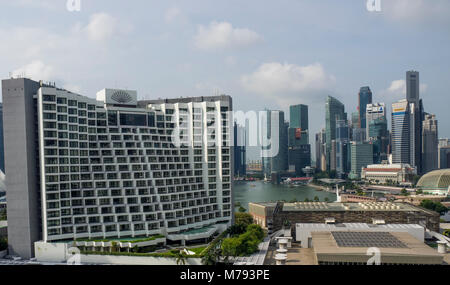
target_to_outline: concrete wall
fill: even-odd
[[[68,243],[48,243],[40,241],[35,243],[35,248],[36,258],[38,262],[65,263],[76,261],[78,261],[82,264],[106,264],[129,265],[177,265],[175,258],[152,257],[138,256],[128,256],[106,255],[80,255],[78,259],[69,252],[74,252]],[[186,265],[201,265],[201,258],[191,258],[186,260]]]
[[[40,239],[40,218],[39,195],[36,150],[36,123],[33,96],[40,87],[40,83],[26,79],[2,80],[4,137],[6,180],[7,197],[8,205],[7,209],[8,221],[8,231],[9,251],[10,255],[19,255],[26,260],[34,256],[34,242]]]

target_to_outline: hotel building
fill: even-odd
[[[10,253],[25,258],[33,257],[34,241],[50,242],[101,239],[115,239],[137,237],[164,236],[168,242],[184,242],[200,238],[207,238],[231,224],[233,216],[232,182],[233,178],[232,119],[232,99],[228,96],[203,97],[142,101],[137,101],[137,91],[105,89],[97,93],[96,99],[72,93],[54,86],[21,78],[3,81],[5,160],[8,173],[6,180],[8,204],[9,240]]]

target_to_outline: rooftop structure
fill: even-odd
[[[370,248],[377,247],[380,252],[379,264],[386,265],[402,264],[407,265],[439,265],[443,264],[443,254],[439,254],[436,250],[430,247],[406,232],[389,232],[369,233],[362,231],[338,232],[328,231],[312,232],[312,242],[314,246],[314,251],[319,265],[323,265],[346,264],[350,265],[357,264],[368,264],[370,257],[368,254]]]

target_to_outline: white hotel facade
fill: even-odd
[[[233,194],[232,187],[233,175],[232,100],[230,96],[201,97],[143,101],[137,101],[136,91],[105,89],[99,92],[95,99],[25,79],[12,79],[3,81],[4,104],[6,124],[15,118],[31,122],[29,117],[34,115],[35,121],[33,132],[25,123],[25,137],[30,143],[14,145],[17,135],[11,135],[11,129],[5,131],[5,143],[8,196],[8,206],[10,251],[26,258],[33,256],[33,242],[38,241],[51,242],[77,240],[117,239],[135,237],[164,236],[168,242],[183,242],[208,237],[228,227],[233,220]],[[17,113],[24,103],[24,108],[35,112]],[[29,107],[31,100],[26,96],[32,96],[33,107]],[[28,203],[19,199],[25,195]],[[38,171],[33,173],[33,163]],[[22,182],[18,182],[20,175],[24,178]],[[16,96],[25,97],[17,101]],[[12,172],[20,168],[19,174]],[[36,213],[39,218],[31,217]]]

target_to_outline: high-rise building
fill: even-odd
[[[439,168],[442,169],[449,169],[450,167],[450,146],[442,146],[444,147],[439,147]]]
[[[384,103],[374,103],[372,104],[368,104],[366,110],[366,127],[365,125],[366,131],[366,139],[369,140],[370,138],[369,130],[370,130],[369,126],[371,121],[379,118],[382,117],[386,118],[386,108]]]
[[[336,170],[338,178],[345,178],[350,171],[351,167],[350,143],[350,128],[347,121],[343,120],[338,120],[336,123]]]
[[[414,103],[409,104],[409,102],[405,99],[392,104],[391,136],[392,158],[392,163],[396,164],[400,163],[409,164],[414,167],[415,165],[415,140],[414,127],[415,123],[414,112]]]
[[[351,171],[349,177],[353,179],[359,179],[361,176],[362,169],[368,165],[373,164],[373,145],[367,142],[363,143],[352,142],[351,147]]]
[[[383,160],[387,160],[388,156],[389,134],[387,124],[385,103],[375,103],[373,104],[368,104],[366,112],[366,140],[372,142],[374,147],[374,163],[378,164],[382,162]]]
[[[411,107],[411,113],[414,119],[414,124],[410,126],[414,129],[410,131],[414,137],[414,160],[413,158],[414,164],[411,164],[416,167],[418,175],[423,173],[422,148],[422,134],[423,122],[425,119],[425,114],[422,99],[420,99],[420,81],[419,72],[415,71],[408,71],[406,74],[406,87],[407,91],[406,98]]]
[[[326,171],[326,161],[325,157],[326,151],[326,134],[325,129],[322,129],[321,132],[317,133],[316,136],[316,146],[315,144],[316,152],[316,166],[317,170],[324,171]]]
[[[262,122],[263,126],[266,127],[262,129],[267,133],[262,133],[262,157],[263,171],[266,177],[271,177],[273,173],[277,173],[285,171],[288,169],[288,126],[285,120],[284,111],[266,110],[266,115]]]
[[[347,115],[345,112],[345,108],[344,104],[332,96],[328,96],[326,102],[325,110],[326,112],[326,165],[326,169],[330,171],[331,161],[331,145],[332,141],[336,139],[336,120],[347,120]]]
[[[359,128],[365,129],[366,127],[366,113],[367,105],[372,103],[372,93],[370,89],[370,87],[366,86],[365,87],[361,87],[358,96],[358,102],[359,122]]]
[[[4,104],[0,103],[0,170],[4,173],[5,173],[4,148],[3,122],[3,105]]]
[[[407,91],[406,97],[407,101],[411,103],[415,103],[417,107],[418,104],[419,106],[420,94],[420,83],[419,72],[415,71],[407,71],[406,74],[406,93]]]
[[[438,161],[438,123],[435,117],[435,115],[427,114],[423,122],[422,139],[422,169],[423,173],[427,173],[433,170],[435,170],[439,168]]]
[[[204,97],[144,101],[137,101],[136,91],[107,89],[100,91],[95,99],[27,79],[12,79],[2,81],[3,91],[7,196],[8,202],[8,237],[10,254],[27,258],[34,257],[34,241],[54,242],[81,239],[111,239],[125,237],[144,237],[154,235],[164,235],[167,240],[184,242],[197,238],[188,231],[206,227],[221,230],[224,225],[231,224],[233,216],[232,173],[233,158],[230,140],[232,125],[229,113],[232,109],[232,99],[228,96]]]
[[[448,138],[441,138],[439,139],[438,152],[438,164],[440,169],[445,169],[450,168],[450,139]]]
[[[246,175],[246,140],[247,142],[246,133],[246,128],[242,126],[238,125],[235,121],[234,126],[234,175],[240,177],[242,177]]]
[[[288,132],[288,151],[289,169],[292,170],[293,169],[297,175],[302,174],[302,169],[307,166],[311,166],[311,147],[309,143],[308,109],[308,106],[304,105],[295,105],[290,107],[290,120]]]

